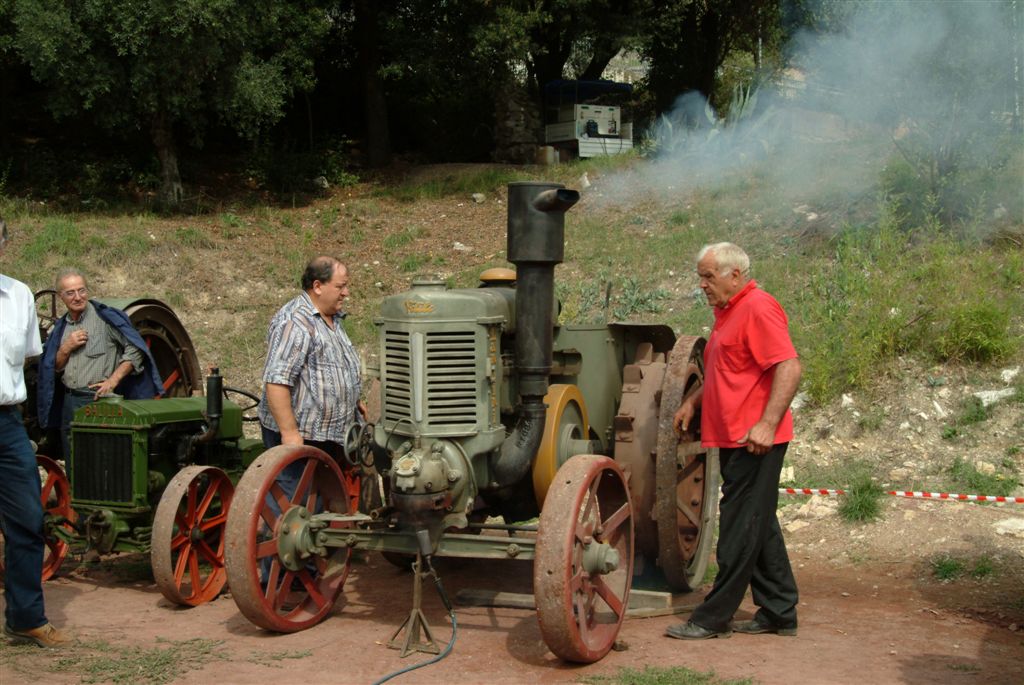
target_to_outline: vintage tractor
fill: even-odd
[[[328,614],[343,588],[351,550],[382,551],[392,560],[415,559],[413,611],[389,644],[403,651],[438,651],[419,606],[421,579],[433,573],[432,556],[533,560],[534,595],[543,639],[555,654],[569,661],[592,662],[604,656],[614,643],[625,614],[634,574],[661,572],[671,589],[687,590],[702,582],[711,545],[718,494],[717,453],[701,449],[698,435],[676,436],[670,421],[682,398],[702,384],[703,339],[675,336],[668,326],[620,323],[588,326],[558,326],[553,270],[563,257],[565,211],[578,201],[579,194],[554,183],[512,183],[508,199],[508,258],[517,268],[485,271],[479,289],[450,289],[438,281],[415,282],[411,290],[384,299],[378,319],[381,416],[375,426],[354,426],[346,442],[344,464],[311,447],[277,447],[262,453],[243,475],[228,515],[226,561],[233,598],[246,618],[271,631],[292,632],[313,626]],[[385,495],[379,507],[358,504],[359,482],[375,463],[383,479]],[[299,484],[286,488],[281,477],[287,470]]]
[[[226,387],[215,369],[206,380],[206,397],[191,395],[200,389],[198,361],[189,336],[172,310],[158,300],[103,300],[106,304],[123,309],[148,345],[164,381],[165,397],[149,400],[101,399],[76,411],[71,428],[71,455],[62,455],[59,434],[40,430],[34,420],[34,392],[27,403],[27,421],[31,435],[38,443],[46,546],[42,579],[53,577],[69,552],[150,552],[155,580],[166,598],[178,604],[197,605],[214,598],[227,582],[223,559],[224,528],[235,481],[263,448],[261,441],[243,437],[242,425],[259,399],[243,391]],[[36,295],[43,337],[49,333],[56,316],[56,292],[44,290]],[[238,394],[240,404],[225,399]],[[34,369],[30,367],[26,376],[34,379]]]

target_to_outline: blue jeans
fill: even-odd
[[[0,529],[4,534],[5,591],[5,619],[8,626],[16,630],[30,630],[46,623],[41,577],[45,543],[43,533],[43,513],[40,495],[41,484],[35,455],[22,422],[21,413],[16,406],[1,406],[0,411]]]

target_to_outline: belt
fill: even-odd
[[[10,404],[8,405],[0,405],[0,411],[13,412],[17,410],[19,406],[18,404]]]
[[[83,389],[75,388],[65,388],[65,394],[68,395],[80,397],[90,397],[90,398],[95,396],[95,391],[87,388]]]

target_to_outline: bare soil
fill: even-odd
[[[628,668],[683,666],[760,683],[1024,683],[1024,539],[1006,531],[1005,522],[1024,520],[1024,507],[885,498],[881,520],[856,526],[840,520],[830,498],[782,497],[781,517],[801,594],[799,636],[792,638],[764,635],[686,643],[664,637],[665,628],[686,614],[627,620],[620,635],[621,647],[596,664],[581,666],[559,662],[543,644],[533,610],[457,606],[458,631],[452,653],[438,663],[397,677],[397,683],[575,683]],[[154,586],[146,557],[111,557],[89,564],[69,558],[59,576],[46,584],[47,613],[54,623],[73,632],[81,642],[58,653],[0,643],[0,684],[105,682],[246,683],[367,683],[429,657],[420,653],[403,659],[385,644],[410,612],[413,579],[375,554],[356,559],[342,599],[326,621],[303,633],[276,636],[254,627],[239,612],[228,594],[194,610],[171,606]],[[881,378],[873,396],[797,414],[797,435],[786,461],[791,467],[827,472],[855,458],[873,461],[891,489],[918,489],[941,481],[956,456],[985,468],[1007,461],[1017,474],[1024,473],[1024,404],[998,404],[991,418],[952,441],[941,436],[960,401],[975,390],[1006,387],[997,370],[921,368],[908,361],[895,378]],[[367,200],[366,188],[340,192],[294,213],[294,220],[312,231],[321,225],[339,231],[316,245],[318,250],[349,255],[364,295],[352,298],[352,321],[370,319],[372,295],[403,290],[409,276],[393,266],[431,244],[429,257],[449,276],[494,260],[504,247],[502,196],[478,204],[467,198],[401,203]],[[256,390],[262,359],[262,324],[252,336],[242,334],[292,295],[277,289],[268,273],[295,271],[295,259],[261,233],[258,218],[245,216],[238,227],[226,227],[223,218],[192,222],[206,230],[212,243],[187,259],[162,259],[148,265],[155,292],[181,293],[176,308],[198,347],[202,367],[215,362],[230,368],[232,385]],[[530,592],[531,567],[523,562],[468,562],[441,573],[450,596],[466,588]],[[105,296],[127,296],[136,290],[131,273],[117,265],[94,278]],[[432,586],[424,587],[424,609],[440,644],[449,641],[450,624]],[[965,573],[947,583],[936,578],[933,563],[944,556],[963,562]],[[388,246],[382,240],[415,225],[416,241]],[[236,256],[250,242],[259,243],[259,258],[250,265]],[[160,649],[176,651],[171,666],[143,657]],[[99,663],[100,658],[138,666],[126,672]],[[226,360],[228,341],[242,338],[245,345]],[[749,617],[754,607],[747,601],[737,618]],[[355,243],[351,233],[362,225],[362,242]],[[678,601],[697,603],[701,591]]]
[[[399,676],[394,682],[577,683],[590,676],[615,674],[620,668],[684,666],[730,678],[752,678],[754,683],[1024,683],[1024,594],[1020,544],[1003,550],[1016,558],[991,577],[943,584],[933,579],[926,552],[979,542],[964,530],[979,530],[1012,514],[1008,508],[893,499],[886,507],[884,521],[856,530],[832,517],[820,518],[788,537],[801,595],[799,636],[743,635],[691,644],[664,637],[664,629],[686,615],[626,620],[620,636],[622,651],[613,651],[599,663],[581,667],[560,662],[545,648],[533,610],[456,606],[457,636],[451,655],[436,664]],[[0,680],[6,685],[45,681],[53,683],[104,682],[112,676],[100,670],[92,681],[86,667],[101,654],[131,661],[142,650],[169,649],[170,642],[199,639],[217,642],[207,655],[185,660],[170,671],[172,681],[183,683],[368,683],[429,657],[418,653],[403,659],[385,644],[409,613],[413,578],[374,554],[356,560],[342,600],[323,623],[303,633],[276,636],[254,627],[241,615],[228,595],[193,610],[170,606],[144,571],[145,558],[113,557],[90,566],[65,565],[65,574],[46,585],[48,614],[54,622],[74,632],[83,643],[56,654],[31,647],[0,646]],[[530,592],[531,567],[527,562],[478,562],[443,571],[444,584],[451,597],[464,588]],[[435,591],[424,588],[424,610],[441,645],[451,637],[450,625]],[[161,671],[140,672],[129,682],[150,682]],[[737,618],[752,616],[753,606],[747,601]],[[683,603],[700,600],[697,594],[680,598]],[[939,533],[946,533],[946,543],[933,543]],[[858,561],[849,558],[856,548]]]

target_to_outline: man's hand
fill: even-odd
[[[775,431],[775,427],[762,420],[755,424],[738,442],[747,445],[747,451],[757,455],[762,455],[767,453],[774,445]]]
[[[84,330],[77,330],[68,335],[62,345],[68,354],[85,345],[88,340],[88,333]]]
[[[368,409],[366,405],[363,400],[359,400],[357,406],[358,413],[360,414],[365,422],[368,422]]]
[[[101,382],[92,384],[88,387],[95,390],[94,399],[100,399],[102,396],[112,394],[116,388],[119,381],[115,380],[112,376]]]
[[[300,446],[304,444],[303,438],[302,437],[298,430],[282,430],[281,433],[282,445],[287,445]]]
[[[681,405],[675,414],[673,420],[673,426],[677,433],[681,435],[687,431],[690,423],[695,415],[695,408],[689,397]]]

